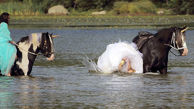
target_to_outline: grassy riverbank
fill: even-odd
[[[129,27],[133,26],[158,27],[163,26],[161,27],[168,26],[182,26],[186,25],[190,27],[194,27],[194,15],[185,15],[157,16],[57,16],[45,15],[41,15],[39,16],[11,16],[11,20],[10,24],[13,25],[23,26],[28,25],[41,26],[41,25],[53,27]]]

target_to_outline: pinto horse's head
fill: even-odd
[[[171,43],[172,47],[173,48],[179,51],[179,52],[181,56],[186,56],[188,54],[188,50],[186,42],[185,33],[185,31],[189,28],[187,27],[179,28],[176,27],[175,26],[174,31],[172,35]]]
[[[47,60],[50,60],[48,61],[53,60],[54,60],[54,45],[53,41],[54,35],[50,34],[48,32],[46,33],[42,33],[41,41],[40,46],[40,51],[46,58],[47,56]]]
[[[48,60],[53,60],[54,58],[54,48],[53,39],[55,36],[51,34],[47,33],[33,33],[28,36],[24,37],[22,37],[20,41],[18,41],[16,45],[17,49],[17,58],[15,63],[13,67],[12,66],[12,71],[11,75],[30,75],[31,71],[32,71],[32,67],[36,58],[36,56],[40,53],[46,57],[47,57]]]

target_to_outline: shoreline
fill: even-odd
[[[46,15],[43,15],[39,16],[11,16],[10,23],[11,26],[19,26],[21,27],[30,26],[30,25],[34,27],[38,26],[43,27],[122,27],[126,28],[131,27],[152,27],[156,28],[174,26],[187,26],[194,29],[194,15],[180,15],[160,16],[56,16]]]

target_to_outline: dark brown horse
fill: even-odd
[[[172,28],[167,28],[159,30],[156,34],[154,34],[147,32],[140,32],[138,36],[136,36],[133,40],[133,42],[137,44],[138,48],[143,55],[143,67],[144,73],[149,72],[155,72],[159,71],[161,74],[165,74],[167,73],[168,57],[169,52],[172,47],[174,49],[180,52],[180,56],[186,56],[188,53],[188,51],[185,38],[185,32],[187,29],[187,27],[180,28],[178,27],[170,27]]]

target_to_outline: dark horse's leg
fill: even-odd
[[[144,67],[144,73],[149,72],[151,72],[156,73],[157,71],[158,70],[153,68],[151,69],[149,65],[148,65]]]
[[[157,69],[153,68],[151,72],[157,72]]]
[[[158,69],[154,68],[155,64],[157,64],[157,61],[155,57],[157,56],[153,55],[151,56],[154,57],[149,60],[146,60],[148,58],[144,59],[144,62],[148,62],[146,63],[144,63],[143,67],[144,73],[149,72],[157,72],[157,70]]]
[[[167,67],[162,67],[164,68],[159,69],[160,74],[167,74]]]
[[[167,74],[167,70],[168,62],[168,54],[166,58],[163,62],[163,63],[159,69],[160,74]]]
[[[144,65],[143,68],[143,73],[150,72],[151,70],[150,71],[150,66],[148,65]]]

